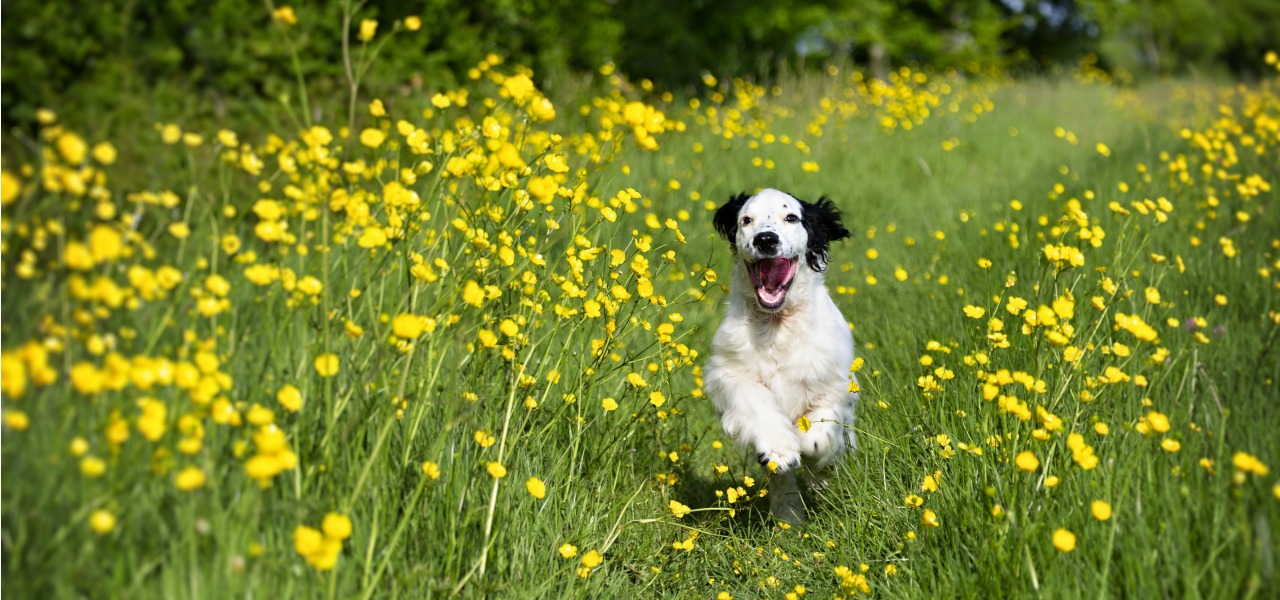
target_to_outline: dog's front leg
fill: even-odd
[[[761,464],[775,463],[778,473],[784,473],[801,464],[800,444],[795,427],[780,410],[774,393],[756,381],[740,378],[709,376],[707,382],[708,395],[713,399],[721,417],[722,426],[729,437],[754,449]]]
[[[823,407],[812,410],[805,415],[811,422],[810,430],[800,435],[801,452],[806,462],[814,470],[821,471],[833,461],[843,455],[847,449],[857,446],[852,429],[853,421],[852,407],[841,411],[841,407]]]

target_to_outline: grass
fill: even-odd
[[[785,78],[772,88],[718,81],[699,105],[648,97],[611,75],[555,101],[556,119],[545,120],[544,91],[523,87],[519,69],[488,62],[466,97],[388,97],[383,118],[361,97],[355,121],[160,142],[149,134],[115,140],[128,164],[113,163],[76,145],[78,124],[52,122],[5,161],[3,534],[4,584],[18,596],[693,596],[852,596],[1268,596],[1275,591],[1276,443],[1276,191],[1277,174],[1275,121],[1280,109],[1274,80],[1236,89],[1184,83],[1126,89],[1070,77],[1014,82],[958,74],[906,71],[889,83],[869,83],[850,70]],[[767,474],[724,438],[697,376],[721,312],[730,259],[708,216],[729,194],[769,186],[838,202],[855,239],[835,247],[827,282],[854,330],[862,360],[857,452],[836,469],[828,487],[810,495],[810,522],[790,528],[767,517]],[[1083,265],[1054,264],[1045,244],[1078,247]],[[306,401],[297,412],[279,394],[288,384]],[[1072,532],[1074,550],[1054,548],[1056,530]],[[1113,508],[1105,522],[1091,514],[1095,499]],[[1014,465],[1025,451],[1039,464],[1028,472]],[[1138,315],[1151,333],[1116,317]],[[1080,231],[1106,236],[1093,248]]]

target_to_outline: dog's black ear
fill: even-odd
[[[718,208],[713,218],[713,224],[722,237],[729,241],[731,248],[736,252],[735,240],[738,227],[738,216],[741,209],[750,197],[747,193],[740,193],[730,198],[725,204]]]
[[[821,272],[825,270],[829,261],[828,251],[831,243],[849,237],[850,233],[841,222],[841,212],[832,200],[824,196],[814,203],[802,202],[803,216],[802,222],[808,236],[808,244],[806,252],[806,259],[810,267],[816,271]]]

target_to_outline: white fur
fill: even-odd
[[[704,390],[719,411],[724,430],[732,440],[755,451],[760,461],[777,463],[771,490],[771,510],[776,517],[796,524],[806,517],[796,481],[797,468],[809,481],[816,482],[823,469],[856,445],[852,428],[858,394],[848,392],[855,346],[849,327],[824,286],[824,275],[804,260],[809,237],[801,222],[787,222],[787,215],[801,214],[804,207],[796,198],[768,188],[748,200],[739,211],[735,258],[725,319],[714,336],[712,355],[704,371]],[[745,265],[765,258],[751,241],[765,231],[777,233],[780,241],[775,255],[800,261],[782,306],[772,311],[761,305]],[[801,432],[796,421],[804,415],[812,424],[808,432]]]

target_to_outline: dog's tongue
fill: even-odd
[[[758,266],[759,279],[758,286],[771,291],[782,287],[789,281],[790,269],[790,261],[784,258],[777,258],[761,260]]]
[[[786,295],[788,285],[795,273],[795,263],[791,260],[784,258],[774,258],[759,261],[756,265],[756,278],[755,282],[757,294],[761,301],[768,306],[778,306]]]

